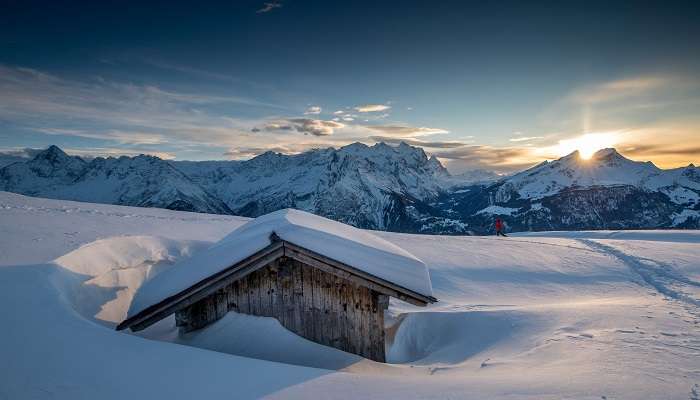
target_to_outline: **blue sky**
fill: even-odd
[[[630,157],[672,167],[700,161],[700,40],[699,7],[692,2],[585,2],[511,2],[351,2],[297,1],[243,1],[201,4],[173,2],[128,5],[115,2],[9,2],[0,16],[0,148],[8,152],[57,144],[75,154],[104,155],[149,153],[176,159],[245,159],[268,150],[293,153],[316,147],[339,146],[356,141],[368,143],[406,141],[439,156],[454,172],[475,167],[507,171],[559,156],[578,145],[580,137],[594,138],[594,145],[613,145]]]

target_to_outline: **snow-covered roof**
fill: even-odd
[[[367,231],[298,210],[284,209],[257,218],[248,222],[232,232],[210,248],[165,270],[144,283],[135,296],[129,310],[128,317],[133,316],[153,305],[190,287],[200,281],[234,265],[248,257],[264,249],[272,243],[270,237],[273,232],[282,240],[322,255],[424,296],[432,297],[432,289],[428,269],[423,262],[405,250]]]

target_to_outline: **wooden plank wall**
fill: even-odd
[[[283,257],[274,261],[267,266],[229,285],[196,303],[176,313],[176,322],[182,333],[201,328],[217,320],[230,310],[242,313],[276,318],[286,328],[307,339],[380,362],[385,362],[384,331],[384,311],[388,306],[388,297],[364,287],[290,258]]]

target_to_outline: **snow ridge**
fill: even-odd
[[[395,147],[382,143],[371,146],[356,143],[337,149],[317,149],[294,155],[267,152],[247,161],[166,161],[150,156],[97,158],[89,161],[67,155],[54,145],[28,161],[12,163],[0,169],[0,190],[51,198],[255,217],[285,208],[299,209],[362,228],[403,232],[441,234],[493,233],[493,218],[499,215],[513,230],[600,229],[619,229],[668,227],[689,228],[700,227],[700,168],[693,165],[664,171],[652,163],[629,160],[613,149],[601,149],[590,159],[582,159],[577,151],[552,162],[546,162],[511,176],[503,177],[479,170],[452,177],[435,157],[428,157],[422,149],[402,143]]]

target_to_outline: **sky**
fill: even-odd
[[[478,168],[509,173],[578,149],[589,154],[601,147],[615,147],[625,156],[668,168],[700,163],[700,8],[697,2],[619,2],[323,1],[281,0],[209,2],[3,1],[0,17],[0,151],[18,153],[55,144],[73,154],[92,156],[151,154],[177,160],[247,159],[269,150],[290,154],[320,147],[338,147],[354,142],[406,143],[423,147],[428,154],[437,156],[453,173]]]

